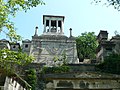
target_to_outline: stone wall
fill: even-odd
[[[48,35],[34,36],[33,35],[32,40],[31,46],[30,53],[31,54],[35,57],[36,61],[35,59],[34,63],[46,63],[47,66],[53,66],[54,64],[53,59],[56,55],[60,60],[65,52],[67,59],[67,63],[78,63],[77,57],[77,53],[76,46],[75,38],[72,37],[70,38],[64,35],[50,35],[52,34]]]
[[[50,75],[46,77],[46,82],[47,80],[46,87],[44,90],[67,90],[65,89],[70,90],[120,90],[120,76],[116,75],[109,74],[95,73],[85,72],[87,73],[82,72],[84,73],[78,73],[70,74],[72,73],[59,75],[57,74],[53,74],[54,77],[50,76]]]
[[[96,68],[94,64],[68,64],[69,67],[70,65],[71,70],[69,71],[74,72],[88,72],[86,71],[92,72],[96,71]]]
[[[85,80],[81,80],[77,79],[79,80],[73,79],[75,80],[53,80],[53,83],[51,83],[51,82],[46,85],[47,88],[51,88],[51,90],[53,90],[59,88],[60,89],[61,88],[65,88],[80,89],[84,90],[89,89],[91,89],[98,90],[96,89],[101,90],[109,89],[112,90],[120,90],[120,86],[119,82],[116,81],[118,80],[96,80],[98,79],[92,80],[94,79],[90,80],[92,79]],[[45,89],[48,90],[50,89]]]

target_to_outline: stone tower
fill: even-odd
[[[38,27],[35,28],[35,33],[33,37],[32,35],[31,45],[29,42],[30,49],[29,54],[31,54],[37,59],[33,62],[36,63],[44,63],[48,66],[52,66],[54,63],[54,57],[56,57],[60,60],[63,58],[63,54],[65,54],[67,58],[67,63],[78,63],[77,60],[77,56],[76,43],[75,39],[72,35],[72,28],[70,31],[70,37],[65,36],[64,33],[64,21],[65,17],[63,16],[44,15],[43,16],[43,23],[44,27],[43,34],[39,35],[38,36],[37,30],[38,32]],[[60,64],[61,61],[59,61]]]
[[[100,30],[100,32],[98,36],[97,35],[97,39],[99,43],[104,40],[107,40],[108,38],[108,32],[103,30]]]

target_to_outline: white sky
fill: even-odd
[[[69,36],[69,28],[72,28],[73,31],[72,32],[74,36],[77,36],[86,31],[87,32],[95,32],[96,35],[98,35],[99,31],[102,30],[107,30],[109,34],[109,38],[110,37],[114,35],[114,31],[117,30],[119,33],[120,31],[120,23],[119,25],[120,19],[120,12],[119,12],[112,7],[106,7],[105,5],[101,4],[97,5],[93,4],[91,4],[92,0],[42,0],[47,4],[45,5],[40,5],[35,8],[33,8],[26,13],[22,12],[18,12],[17,16],[13,20],[15,23],[17,30],[18,34],[25,38],[22,39],[31,39],[31,36],[34,35],[34,31],[36,26],[40,27],[38,32],[40,36],[41,35],[43,31],[43,15],[60,15],[65,16],[64,29],[64,31],[65,35]],[[0,37],[3,38],[5,37]]]

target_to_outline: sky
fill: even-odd
[[[112,7],[108,7],[102,3],[100,3],[97,5],[94,3],[90,3],[94,0],[42,0],[47,4],[43,5],[38,5],[37,7],[33,8],[30,9],[32,10],[28,10],[27,13],[23,12],[18,12],[15,18],[12,19],[15,24],[15,26],[17,29],[17,33],[21,35],[23,37],[23,41],[25,39],[30,39],[31,41],[31,36],[33,36],[35,31],[35,27],[38,26],[39,28],[38,33],[40,36],[43,32],[43,15],[54,15],[65,16],[64,25],[64,34],[67,36],[69,36],[69,28],[72,28],[72,35],[76,37],[85,32],[95,32],[96,35],[98,35],[99,31],[102,30],[107,30],[109,34],[109,38],[112,36],[114,36],[114,32],[117,30],[119,33],[120,29],[120,23],[119,25],[120,19],[120,12],[119,12]],[[3,36],[2,38],[4,38]]]

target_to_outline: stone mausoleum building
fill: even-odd
[[[57,58],[61,59],[63,58],[63,54],[65,54],[67,58],[67,63],[78,63],[77,60],[77,59],[76,42],[74,37],[72,35],[72,29],[70,29],[70,35],[68,38],[65,34],[64,36],[64,21],[65,17],[63,16],[44,15],[43,16],[43,21],[44,29],[42,34],[40,35],[38,35],[38,27],[36,27],[35,32],[36,33],[32,36],[32,40],[25,39],[27,40],[22,41],[23,47],[23,51],[29,53],[27,54],[31,54],[37,59],[33,62],[36,63],[44,63],[49,66],[53,65],[53,58],[55,57],[59,57]]]
[[[100,30],[100,32],[97,37],[98,42],[99,44],[97,48],[96,58],[97,62],[103,62],[105,57],[108,56],[113,53],[120,54],[120,35],[118,34],[114,36],[110,39],[108,39],[108,32],[104,30]]]

